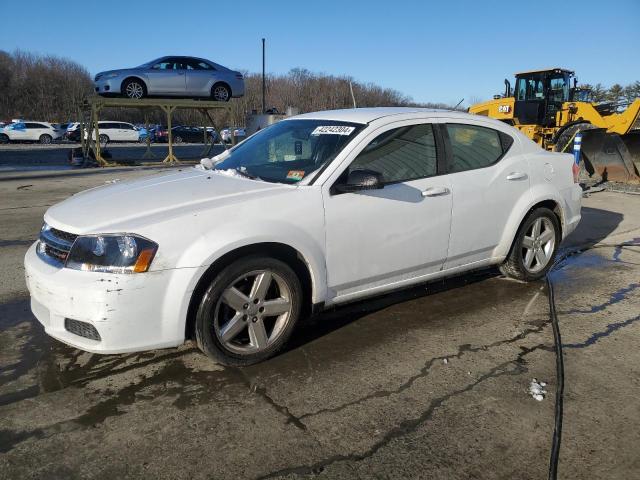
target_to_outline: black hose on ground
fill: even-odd
[[[556,384],[555,407],[555,418],[549,464],[548,480],[557,480],[557,472],[559,459],[561,440],[563,416],[564,375],[564,366],[561,335],[556,310],[553,285],[548,275],[546,278],[551,321],[554,338],[556,359]]]

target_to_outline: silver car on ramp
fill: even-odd
[[[128,98],[139,99],[150,96],[200,98],[208,98],[218,101],[228,101],[233,97],[243,97],[245,89],[243,76],[241,72],[231,70],[223,66],[202,58],[181,56],[165,56],[134,68],[105,71],[97,74],[94,79],[95,92],[102,96],[123,96]]]

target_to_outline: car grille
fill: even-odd
[[[40,256],[47,261],[56,265],[62,266],[66,260],[69,252],[77,235],[59,230],[51,227],[46,226],[41,232],[37,251]]]
[[[71,333],[86,338],[97,341],[102,340],[96,328],[92,324],[72,319],[65,318],[65,329]]]

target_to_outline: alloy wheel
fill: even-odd
[[[229,92],[227,88],[223,86],[218,86],[214,88],[213,96],[215,101],[221,101],[225,102],[228,101],[229,97]]]
[[[142,86],[137,82],[129,82],[126,86],[125,93],[128,98],[137,99],[141,99],[144,95],[144,90]]]
[[[556,235],[554,227],[551,221],[547,218],[543,217],[539,217],[533,223],[526,232],[522,242],[522,258],[524,267],[531,273],[537,273],[544,269],[552,258],[554,253],[556,240]]]
[[[271,346],[285,330],[292,317],[292,293],[290,288],[283,278],[272,270],[255,270],[237,278],[226,287],[217,303],[214,313],[213,325],[216,336],[225,348],[237,354],[248,354],[262,351]]]

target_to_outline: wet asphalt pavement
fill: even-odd
[[[100,356],[78,351],[47,337],[30,312],[21,264],[24,253],[36,236],[46,207],[77,191],[116,178],[146,175],[149,171],[0,181],[0,478],[99,478],[235,479],[242,478],[546,478],[554,421],[556,370],[548,291],[545,282],[524,284],[505,279],[493,270],[481,271],[343,307],[302,323],[287,352],[262,364],[243,369],[221,367],[200,354],[192,343],[173,349],[123,355]],[[563,247],[578,251],[563,260],[551,275],[563,343],[565,374],[563,430],[559,464],[559,478],[640,478],[640,197],[602,192],[584,200],[583,222]],[[528,391],[532,378],[546,382],[547,398],[536,402]]]

